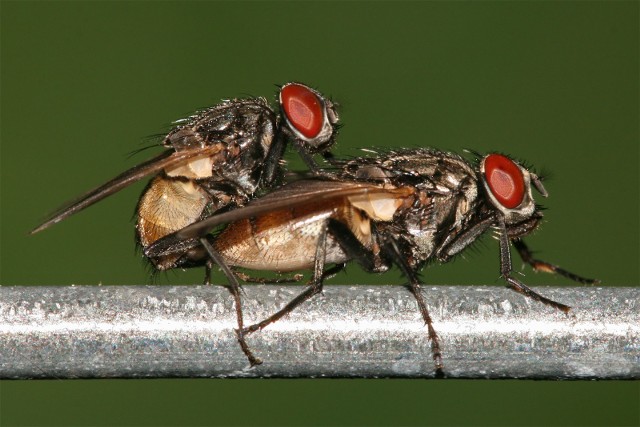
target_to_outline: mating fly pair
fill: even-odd
[[[322,290],[323,279],[343,268],[347,261],[355,260],[368,272],[383,272],[396,264],[408,279],[408,287],[416,299],[427,328],[437,373],[442,374],[443,365],[440,344],[421,291],[418,273],[429,261],[447,262],[491,228],[499,237],[501,275],[512,289],[567,313],[569,307],[541,296],[511,274],[510,243],[533,269],[558,273],[581,283],[595,282],[534,258],[521,239],[538,227],[543,215],[533,199],[532,187],[543,196],[547,194],[538,176],[507,156],[493,153],[468,161],[458,155],[429,149],[400,150],[343,162],[333,161],[332,170],[318,173],[312,154],[325,151],[332,145],[337,117],[331,103],[303,84],[284,85],[279,96],[282,120],[260,99],[228,101],[195,116],[171,131],[165,139],[166,153],[119,176],[59,212],[34,231],[41,230],[111,194],[143,176],[158,173],[145,190],[138,205],[137,233],[145,254],[158,269],[206,265],[208,272],[214,262],[224,271],[236,303],[238,341],[252,366],[260,363],[245,340],[248,335],[279,319]],[[244,327],[236,268],[285,272],[311,268],[314,274],[309,286],[278,312],[258,323]],[[246,203],[274,182],[282,172],[280,164],[286,140],[291,140],[316,176],[288,183]],[[224,230],[211,234],[224,225]]]

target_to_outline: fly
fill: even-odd
[[[239,287],[234,268],[284,272],[302,269],[313,269],[313,276],[308,287],[282,309],[260,322],[237,330],[238,340],[252,365],[260,362],[251,352],[244,337],[273,323],[322,290],[323,279],[342,269],[347,261],[357,261],[366,271],[380,273],[396,265],[408,279],[408,288],[415,297],[432,345],[432,354],[438,376],[443,374],[442,354],[439,340],[420,288],[419,271],[430,261],[448,262],[487,231],[493,230],[498,237],[500,252],[500,272],[508,287],[528,297],[567,313],[570,307],[542,296],[528,287],[512,274],[510,243],[532,269],[559,274],[575,281],[590,284],[598,281],[581,277],[550,263],[535,259],[522,239],[538,227],[544,216],[532,197],[532,188],[546,198],[548,193],[537,175],[506,155],[493,153],[478,158],[471,162],[455,154],[429,149],[412,149],[391,152],[374,157],[357,158],[341,164],[334,174],[289,183],[249,203],[246,207],[206,218],[157,241],[146,249],[148,257],[169,256],[181,242],[197,238],[210,255],[221,267],[233,287]],[[225,223],[225,228],[217,234],[210,233]]]
[[[327,154],[334,141],[338,117],[332,102],[310,87],[299,83],[287,83],[280,88],[278,100],[281,115],[276,114],[265,98],[231,99],[206,109],[180,121],[165,137],[162,144],[166,150],[158,156],[128,170],[55,212],[30,233],[39,232],[145,177],[154,175],[141,196],[136,209],[136,238],[143,250],[159,239],[218,212],[242,206],[260,190],[271,186],[282,174],[282,159],[287,141],[291,142],[312,171],[318,170],[312,155],[319,153]],[[159,270],[207,265],[211,262],[198,240],[182,241],[180,247],[168,256],[148,257],[152,264]]]

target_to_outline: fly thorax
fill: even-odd
[[[265,123],[261,138],[259,140],[262,149],[264,153],[268,153],[270,149],[272,143],[274,139],[275,132],[274,125],[273,121],[269,121]]]
[[[409,236],[406,236],[411,247],[412,257],[414,261],[412,264],[417,263],[421,263],[429,259],[433,254],[435,247],[436,230],[433,228],[424,228],[422,229],[408,227]]]
[[[163,144],[166,148],[171,148],[177,151],[187,150],[201,147],[206,144],[201,135],[197,132],[195,128],[189,125],[185,125],[176,128],[169,133],[164,139]]]
[[[389,182],[389,173],[383,169],[376,165],[362,165],[364,166],[348,165],[351,167],[356,169],[348,171],[358,180],[377,181],[387,183]]]
[[[426,195],[417,198],[418,202],[409,212],[406,216],[406,227],[416,262],[420,263],[428,260],[436,254],[440,248],[459,233],[463,232],[466,225],[476,209],[478,193],[477,182],[473,179],[464,179],[457,183],[455,191],[431,192],[421,193]]]
[[[451,228],[459,232],[463,227],[463,225],[475,211],[475,208],[477,204],[478,194],[478,190],[477,181],[468,179],[460,186],[461,193],[454,203],[454,220]]]
[[[252,158],[246,158],[244,155],[228,163],[224,170],[220,171],[220,176],[222,181],[228,184],[232,183],[239,191],[237,192],[249,195],[254,194],[259,184],[262,169],[258,166],[263,162]]]
[[[412,258],[409,262],[412,264],[425,262],[431,256],[434,251],[438,228],[434,218],[433,203],[435,198],[426,196],[424,193],[420,193],[412,206],[403,210],[403,215],[397,220],[405,223],[399,228],[406,230],[407,234],[402,236],[411,248]]]
[[[224,156],[220,155],[216,160],[214,172],[209,180],[205,180],[202,184],[212,187],[221,186],[232,193],[246,196],[254,194],[259,185],[265,153],[260,145],[249,146],[245,151],[238,143],[233,143],[228,145],[224,152]]]
[[[242,194],[249,195],[254,194],[258,186],[259,180],[254,177],[253,174],[248,171],[244,170],[238,170],[231,173],[225,174],[225,179],[229,182],[233,182],[236,187],[240,189],[239,193]]]

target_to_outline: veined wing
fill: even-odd
[[[212,156],[221,151],[223,148],[222,144],[213,144],[202,148],[178,151],[168,150],[155,157],[120,174],[104,184],[79,197],[79,198],[64,205],[51,214],[42,224],[33,229],[30,233],[34,234],[43,230],[111,195],[147,176],[157,173],[166,168],[174,168],[195,158]]]
[[[412,194],[414,190],[408,187],[392,188],[368,183],[335,181],[326,179],[298,180],[253,201],[244,207],[210,217],[192,224],[155,242],[145,250],[145,255],[149,257],[155,257],[168,254],[180,242],[185,240],[203,237],[217,227],[221,225],[270,213],[302,207],[311,203],[318,205],[324,203],[328,204],[336,199],[347,198],[353,203],[369,198],[375,203],[375,200],[388,199],[403,199]]]

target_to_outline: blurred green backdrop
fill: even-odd
[[[431,146],[459,152],[465,148],[505,151],[551,173],[545,225],[529,242],[541,257],[612,286],[637,286],[639,278],[638,2],[175,2],[1,2],[1,244],[0,285],[149,284],[149,273],[134,251],[132,213],[144,183],[139,183],[37,236],[26,235],[53,208],[152,155],[149,151],[128,158],[130,152],[150,143],[146,136],[166,132],[168,123],[223,98],[250,95],[274,96],[275,84],[295,79],[315,86],[339,102],[343,124],[337,154],[358,155],[358,148]],[[113,381],[33,381],[0,383],[0,425],[248,425],[390,425],[438,424],[443,425],[639,425],[640,385],[636,382],[571,382],[350,380],[181,380]],[[452,264],[430,267],[423,275],[428,284],[503,284],[498,278],[497,244],[488,238],[483,245]],[[355,265],[330,283],[402,283],[396,271],[382,276],[365,275]],[[202,271],[175,272],[158,277],[161,284],[200,283]],[[527,284],[574,285],[565,280],[525,270]]]

